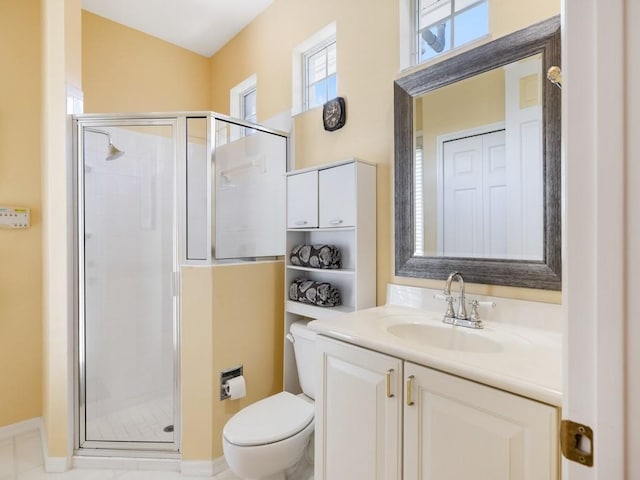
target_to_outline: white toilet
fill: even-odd
[[[248,480],[285,480],[285,471],[296,464],[302,457],[314,431],[315,365],[315,333],[306,327],[305,322],[295,322],[289,327],[292,336],[299,379],[303,394],[295,395],[288,392],[279,393],[250,405],[235,414],[225,425],[223,431],[223,449],[225,458],[231,471],[241,478]]]

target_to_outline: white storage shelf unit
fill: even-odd
[[[285,328],[287,333],[292,322],[302,319],[318,319],[376,306],[376,166],[354,159],[344,161],[287,173],[287,216],[285,290]],[[302,278],[329,283],[340,291],[341,305],[333,307],[322,307],[289,300],[289,286],[296,280]],[[341,269],[318,269],[292,265],[289,256],[294,246],[302,244],[325,244],[337,246],[341,253]],[[285,391],[299,392],[299,388],[292,346],[285,340]]]

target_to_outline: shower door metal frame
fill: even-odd
[[[74,159],[73,164],[74,198],[72,203],[74,210],[74,347],[74,370],[75,382],[74,407],[75,427],[74,453],[78,455],[105,456],[121,456],[179,458],[181,447],[180,330],[180,279],[179,268],[184,249],[179,227],[183,221],[182,207],[184,200],[182,191],[185,175],[186,150],[179,147],[186,144],[184,117],[178,115],[130,114],[96,115],[86,114],[73,116],[73,139]],[[96,128],[123,127],[124,126],[170,126],[173,130],[173,223],[173,279],[173,357],[174,379],[173,391],[174,429],[172,442],[108,441],[98,441],[86,440],[86,392],[85,309],[85,273],[83,267],[85,263],[84,238],[84,137],[83,132],[85,127]]]

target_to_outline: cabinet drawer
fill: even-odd
[[[304,173],[293,175],[287,177],[287,228],[314,228],[318,227],[318,171],[311,171]]]
[[[352,163],[322,170],[319,173],[319,224],[320,228],[335,227],[356,226],[356,196],[355,163]]]

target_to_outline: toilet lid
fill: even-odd
[[[300,432],[312,422],[314,417],[314,405],[299,398],[288,392],[281,392],[246,407],[232,417],[224,426],[223,435],[228,442],[240,446],[253,446],[267,444],[279,441],[292,436]]]

